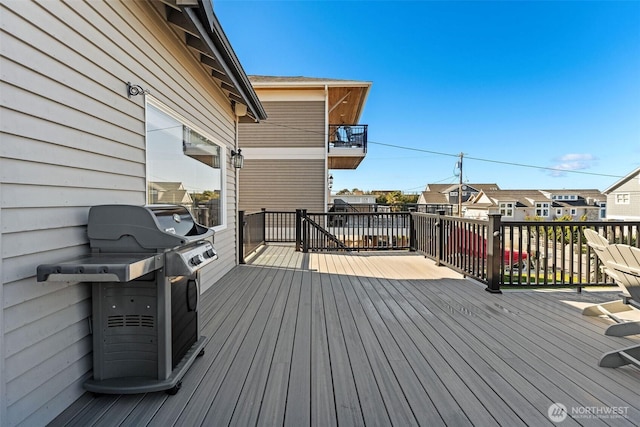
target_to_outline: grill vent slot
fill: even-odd
[[[144,315],[114,315],[108,316],[107,323],[107,328],[130,327],[142,327],[155,328],[155,320],[154,316]]]

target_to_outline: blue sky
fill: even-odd
[[[320,77],[371,81],[373,85],[360,122],[369,125],[369,151],[357,170],[334,171],[334,190],[358,188],[365,190],[398,189],[408,192],[421,191],[427,183],[455,183],[456,154],[464,153],[463,180],[470,183],[497,183],[502,189],[606,188],[640,165],[640,1],[449,2],[367,1],[268,1],[214,0],[214,9],[247,74]]]

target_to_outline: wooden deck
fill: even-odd
[[[617,338],[603,335],[608,320],[581,316],[579,308],[586,303],[610,299],[616,293],[577,292],[507,291],[501,295],[489,294],[482,286],[420,256],[406,253],[304,254],[294,252],[291,246],[269,246],[249,263],[235,268],[203,296],[200,309],[204,335],[209,338],[205,355],[196,361],[184,378],[181,391],[173,397],[162,392],[139,395],[94,397],[87,393],[51,424],[83,426],[124,426],[313,425],[484,426],[553,425],[547,411],[554,402],[565,405],[569,413],[579,411],[582,418],[567,418],[561,425],[640,425],[640,370],[632,367],[609,369],[596,366],[602,353],[639,342],[640,336]],[[604,415],[615,410],[620,416]]]

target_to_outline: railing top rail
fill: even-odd
[[[519,226],[553,225],[562,226],[591,226],[598,227],[617,226],[621,225],[628,226],[639,226],[640,222],[636,221],[597,221],[599,220],[591,221],[556,221],[552,220],[540,221],[503,221],[502,225]]]
[[[311,212],[307,212],[307,215],[318,215],[339,216],[371,216],[388,215],[397,216],[408,215],[412,212],[404,211],[402,212],[321,212],[317,213]]]
[[[419,212],[411,212],[410,211],[411,215],[426,217],[434,218],[439,217],[446,220],[456,221],[474,224],[485,224],[489,221],[487,219],[483,219],[467,218],[455,216],[447,215],[441,215],[429,213]]]
[[[281,215],[288,214],[295,216],[296,212],[295,210],[289,211],[285,211],[265,210],[260,210],[262,211],[248,212],[250,213],[245,212],[245,216],[257,215],[262,214],[277,214]]]

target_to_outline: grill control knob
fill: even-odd
[[[197,266],[203,262],[202,256],[200,255],[196,255],[190,259],[190,263],[194,266]]]
[[[215,256],[216,254],[213,249],[209,249],[204,253],[204,257],[207,258],[211,258]]]

